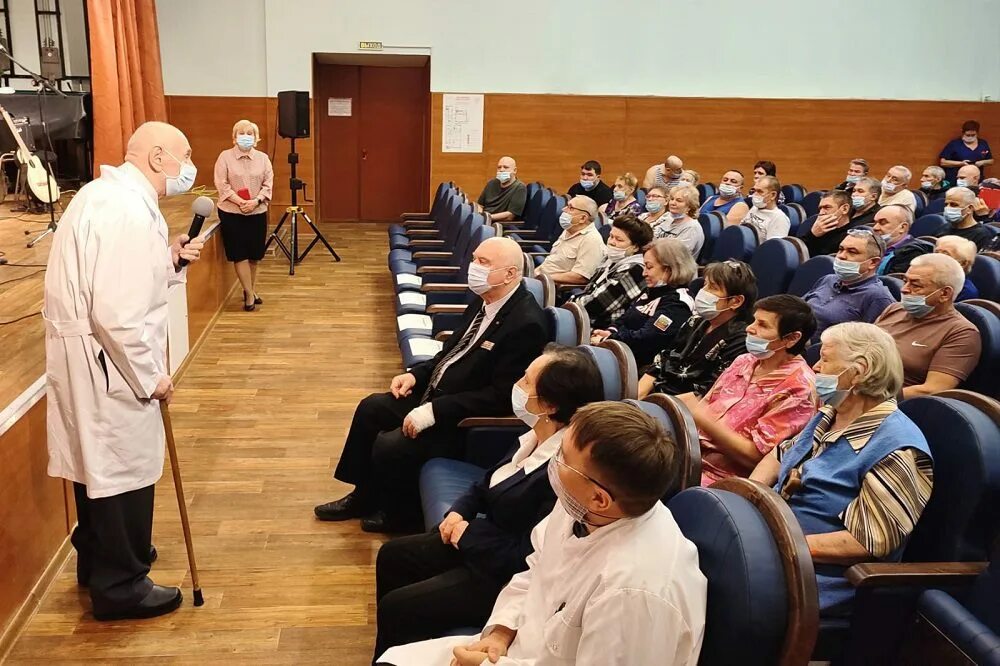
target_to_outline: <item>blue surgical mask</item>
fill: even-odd
[[[617,190],[613,192],[613,196],[614,200],[619,201],[623,201],[627,198],[627,194],[623,191]]]
[[[898,188],[897,185],[887,180],[883,180],[881,186],[882,191],[888,194],[892,194],[896,192]]]
[[[498,171],[496,175],[497,180],[502,183],[508,182],[511,178],[511,173],[506,171]]]
[[[681,219],[687,216],[688,215],[684,212],[681,212],[677,213],[671,213],[671,215],[672,219],[677,220]]]
[[[164,152],[172,158],[179,164],[180,168],[179,172],[177,176],[166,176],[165,191],[166,196],[171,196],[184,193],[190,190],[194,184],[197,173],[197,169],[193,164],[186,162],[182,162],[170,153],[164,149]]]
[[[241,134],[236,137],[236,143],[238,147],[245,151],[249,151],[253,147],[255,143],[255,138],[251,135]]]
[[[866,197],[862,195],[852,195],[851,200],[853,209],[859,209],[865,205]]]
[[[959,178],[957,179],[956,180],[956,186],[961,187],[968,187],[968,179],[963,178]]]
[[[849,282],[858,278],[861,274],[859,262],[855,262],[834,258],[834,272],[842,281]]]
[[[646,210],[651,213],[655,213],[660,211],[663,207],[663,203],[658,201],[653,201],[647,200],[645,206]]]
[[[763,209],[765,206],[765,200],[763,196],[759,195],[752,195],[752,202],[753,206],[759,209]]]
[[[919,319],[933,311],[934,306],[926,304],[927,296],[923,295],[907,294],[903,294],[901,298],[901,304],[905,311],[912,317]]]
[[[922,181],[919,187],[923,190],[928,190],[932,189],[933,185],[934,184],[928,181]]]
[[[566,229],[570,228],[573,224],[573,220],[572,216],[569,212],[563,211],[559,218],[559,223],[562,229]]]
[[[847,175],[846,178],[846,182],[854,184],[855,183],[859,182],[861,178],[861,176],[855,175]]]
[[[579,182],[581,186],[585,190],[590,190],[596,186],[596,181],[590,181],[581,179]]]
[[[837,374],[816,374],[816,390],[822,404],[837,408],[850,393],[850,389],[838,389],[839,378],[848,369],[846,368]]]
[[[717,308],[720,298],[702,288],[697,294],[695,298],[695,310],[699,316],[707,320],[712,320],[722,312]]]
[[[769,358],[774,355],[775,351],[768,348],[769,344],[775,340],[768,340],[748,334],[746,338],[746,345],[747,351],[759,360],[764,360]]]
[[[948,222],[953,224],[961,221],[964,217],[963,213],[961,208],[948,207],[943,210],[943,216]]]

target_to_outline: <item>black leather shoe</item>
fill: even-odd
[[[94,616],[96,620],[103,621],[152,618],[164,615],[174,611],[180,606],[183,597],[180,589],[175,587],[163,587],[155,584],[152,589],[143,600],[133,607],[117,611],[99,613],[95,611]]]
[[[313,511],[318,519],[324,521],[342,521],[361,517],[368,513],[370,509],[364,498],[355,491],[339,500],[316,506]]]
[[[254,296],[253,304],[255,305],[259,305],[263,304],[263,302],[261,298],[255,293]],[[244,293],[244,303],[246,300],[247,292],[244,290],[243,295]]]

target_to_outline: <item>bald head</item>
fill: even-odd
[[[178,129],[170,124],[155,121],[145,123],[135,130],[127,145],[125,160],[139,169],[161,197],[166,194],[166,178],[179,176],[183,163],[191,163],[191,147],[185,135]]]
[[[481,295],[485,303],[489,303],[501,298],[517,287],[521,280],[521,271],[523,264],[523,255],[521,247],[512,239],[495,237],[484,241],[473,251],[473,262],[482,266],[488,270],[489,274],[487,279],[490,289]]]
[[[497,178],[500,182],[502,187],[507,187],[516,180],[517,169],[516,162],[511,156],[502,156],[497,163]]]
[[[956,184],[963,187],[968,187],[979,186],[981,174],[980,168],[973,164],[961,166],[957,173],[957,180]]]
[[[900,205],[889,205],[879,210],[874,217],[872,226],[875,232],[884,238],[887,246],[893,246],[906,236],[913,221],[913,217],[908,208]]]

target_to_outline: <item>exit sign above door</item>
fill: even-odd
[[[382,42],[378,41],[360,41],[359,44],[359,50],[377,50],[381,51],[383,48]]]

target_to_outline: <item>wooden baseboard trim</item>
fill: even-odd
[[[26,599],[0,634],[0,664],[4,661],[22,631],[39,608],[42,600],[64,565],[73,547],[68,534],[64,541],[54,555]]]
[[[224,311],[225,305],[234,291],[240,285],[239,281],[234,279],[233,283],[227,292],[215,314],[212,317],[194,344],[189,350],[184,360],[172,377],[175,386],[181,380],[184,374],[206,340],[208,336],[213,330],[218,320]]]

